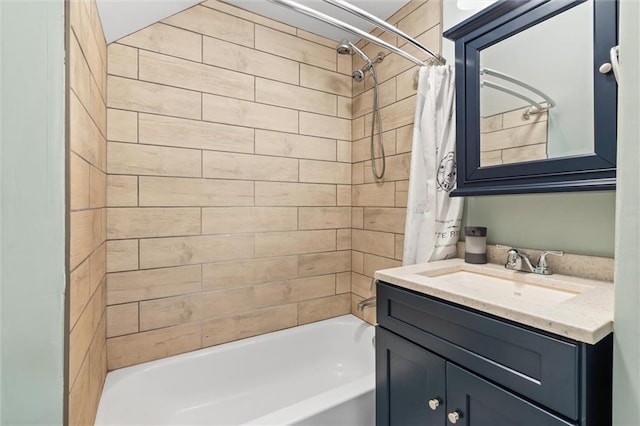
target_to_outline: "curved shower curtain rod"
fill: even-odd
[[[530,97],[506,87],[484,79],[480,80],[480,87],[488,87],[508,94],[518,98],[530,104],[523,114],[524,119],[529,119],[531,114],[537,114],[547,111],[556,106],[556,104],[548,95],[536,88],[512,76],[489,68],[483,67],[480,71],[480,75],[487,75],[496,77],[509,82],[515,85],[525,89],[543,98],[545,102],[536,102]]]
[[[362,19],[376,26],[380,29],[397,34],[400,37],[414,46],[432,56],[433,58],[445,63],[446,61],[443,57],[435,53],[410,36],[399,29],[374,15],[356,6],[351,4],[344,0],[321,0],[327,3],[353,14]]]
[[[352,25],[337,19],[311,8],[291,0],[268,0],[272,2],[326,23],[333,26],[359,36],[371,42],[387,49],[419,65],[424,65],[432,62],[443,65],[447,62],[442,56],[432,52],[420,43],[400,30],[363,10],[354,6],[343,0],[322,0],[328,3],[353,14],[364,20],[373,24],[381,29],[392,32],[433,57],[425,62],[399,48]]]
[[[550,97],[540,90],[508,74],[494,70],[489,68],[483,67],[480,71],[481,76],[485,74],[496,77],[504,80],[526,89],[534,93],[543,98],[546,103],[551,107],[555,107],[556,104]],[[537,108],[541,107],[536,103],[532,101]]]

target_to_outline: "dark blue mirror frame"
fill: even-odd
[[[498,2],[444,33],[445,37],[455,42],[457,162],[457,189],[449,195],[454,196],[535,193],[599,190],[614,190],[616,177],[617,103],[617,86],[613,73],[601,74],[597,71],[600,65],[609,61],[609,50],[617,44],[618,24],[618,0],[594,0],[594,58],[592,71],[594,75],[594,153],[590,154],[486,167],[480,167],[480,122],[479,118],[480,92],[479,79],[480,51],[508,37],[586,1],[582,0],[499,0]]]

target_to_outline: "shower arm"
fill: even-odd
[[[269,1],[324,22],[337,28],[341,29],[368,40],[373,43],[385,48],[413,62],[418,65],[425,65],[425,62],[391,44],[360,29],[342,21],[291,0],[269,0]]]
[[[442,65],[446,64],[446,59],[440,55],[433,52],[416,40],[396,27],[390,24],[362,9],[343,0],[322,0],[325,2],[354,15],[365,21],[370,23],[385,31],[397,34],[400,37],[417,48],[430,55]]]
[[[372,65],[373,63],[371,59],[360,49],[354,44],[352,42],[348,41],[348,43],[351,49],[364,61],[366,65]]]

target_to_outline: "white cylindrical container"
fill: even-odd
[[[487,264],[486,245],[487,227],[469,226],[465,226],[465,262],[473,264]]]

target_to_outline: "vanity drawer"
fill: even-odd
[[[379,325],[405,337],[443,357],[448,359],[490,380],[574,420],[579,418],[579,357],[580,349],[577,344],[561,340],[512,323],[428,296],[383,283],[379,283],[377,293],[377,318]]]

